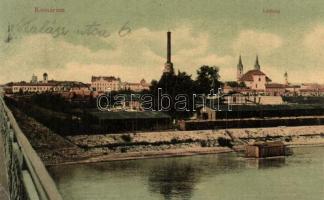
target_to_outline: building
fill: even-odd
[[[262,73],[258,57],[257,55],[254,66],[254,69],[250,70],[243,74],[243,65],[242,60],[240,55],[239,62],[237,66],[237,78],[238,82],[245,84],[246,88],[243,87],[239,88],[231,88],[226,85],[226,92],[237,92],[245,94],[263,94],[269,96],[281,96],[289,94],[291,91],[295,96],[298,90],[298,86],[289,84],[288,81],[288,74],[286,71],[284,75],[285,80],[285,84],[276,83],[272,83],[271,79],[263,72]]]
[[[126,90],[130,90],[135,92],[139,92],[145,90],[149,90],[149,88],[150,84],[145,81],[145,79],[143,79],[138,83],[124,82],[123,85],[123,89]]]
[[[246,145],[245,150],[245,156],[247,157],[258,158],[262,158],[280,156],[284,156],[285,154],[286,149],[284,143],[280,141],[276,141],[272,142],[255,142],[255,143],[250,145]]]
[[[271,81],[271,79],[270,78],[266,76],[266,74],[259,70],[255,70],[255,69],[247,72],[241,77],[240,81],[245,83],[246,86],[252,90],[259,91],[264,91],[266,88],[266,84],[270,83]]]
[[[37,81],[37,76],[33,74],[31,81],[29,82],[22,81],[20,82],[10,83],[6,84],[6,93],[34,93],[55,92],[72,92],[79,95],[90,95],[90,86],[81,82],[73,81],[62,81],[48,80],[48,74],[44,72],[43,76],[43,80],[39,81]]]
[[[91,95],[91,91],[90,84],[86,84],[81,82],[69,82],[71,83],[67,86],[66,84],[65,86],[70,93],[78,96],[89,96]]]
[[[257,91],[265,91],[266,89],[266,84],[268,84],[272,81],[271,80],[266,74],[261,71],[259,61],[257,55],[254,67],[254,69],[247,72],[240,76],[239,81],[240,82],[244,82],[246,86],[247,87],[252,90]],[[242,63],[241,58],[240,58],[238,66],[240,66]],[[240,71],[238,71],[238,75],[240,73],[243,73]],[[242,71],[243,71],[243,64],[242,66]]]
[[[120,78],[117,78],[113,76],[92,76],[91,83],[91,88],[93,91],[101,93],[102,92],[107,92],[125,90],[132,90],[130,91],[138,92],[149,89],[150,84],[145,81],[145,79],[143,79],[139,82],[138,83],[130,82],[122,82]]]
[[[12,93],[40,93],[54,91],[55,89],[56,83],[51,82],[47,83],[33,83],[19,82],[17,83],[13,83],[12,86]]]
[[[299,91],[299,94],[302,96],[324,96],[324,85],[315,83],[305,83],[301,84]]]
[[[269,96],[282,96],[286,94],[286,89],[287,85],[282,84],[278,83],[267,83],[265,86],[265,94]]]
[[[38,81],[38,80],[37,76],[33,74],[32,76],[31,83],[37,83]]]
[[[296,96],[300,94],[300,90],[301,86],[296,84],[292,85],[294,84],[289,84],[285,86],[286,91],[285,96]]]
[[[106,92],[117,91],[121,90],[122,87],[122,83],[120,78],[117,78],[113,76],[92,76],[91,81],[91,88],[93,91],[100,92]]]
[[[136,111],[132,112],[120,111],[114,111],[116,112],[109,111],[105,112],[99,111],[89,112],[89,117],[90,117],[94,125],[95,130],[93,131],[96,133],[116,133],[123,132],[121,133],[130,132],[144,131],[163,130],[169,130],[172,126],[172,121],[170,116],[162,112],[150,111],[141,111],[143,112]]]

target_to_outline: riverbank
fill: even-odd
[[[188,149],[181,151],[182,150],[172,151],[156,151],[137,153],[131,152],[133,153],[119,154],[118,156],[118,153],[111,155],[98,155],[98,156],[86,159],[73,161],[66,161],[66,162],[51,164],[53,163],[48,163],[47,166],[68,165],[94,163],[106,162],[115,161],[131,160],[150,159],[161,158],[176,157],[193,156],[198,155],[217,154],[221,154],[226,153],[235,152],[235,150],[230,148],[224,148],[218,147],[220,148],[198,149]],[[303,147],[301,148],[310,147],[308,148],[317,147],[324,147],[324,144],[302,144],[298,145],[287,145],[288,147],[293,148],[298,148]],[[240,151],[244,149],[240,147],[239,147],[238,147]]]
[[[21,128],[28,138],[36,151],[46,165],[55,165],[109,161],[120,160],[139,159],[163,157],[184,156],[203,154],[224,153],[236,150],[242,150],[243,145],[249,143],[256,141],[270,141],[279,140],[290,146],[303,145],[324,145],[324,126],[307,126],[285,127],[259,128],[229,129],[186,131],[170,131],[156,132],[92,135],[83,135],[63,137],[55,133],[35,120],[16,109],[12,110]]]
[[[82,147],[87,147],[89,152],[106,153],[106,155],[99,155],[96,157],[80,161],[67,163],[65,164],[83,163],[109,161],[152,158],[167,157],[184,156],[219,153],[226,153],[236,151],[242,151],[244,148],[244,144],[252,143],[256,141],[269,141],[278,140],[283,141],[288,147],[313,146],[324,146],[324,126],[300,126],[298,127],[285,127],[267,128],[214,130],[190,131],[178,131],[158,132],[146,133],[126,134],[88,135],[74,136],[66,137],[73,143]],[[234,146],[231,148],[222,146],[219,142],[220,137],[231,142]],[[122,152],[125,147],[126,151]]]
[[[77,164],[88,163],[94,163],[112,161],[133,160],[144,159],[163,158],[172,157],[176,157],[191,156],[195,155],[216,154],[233,152],[233,150],[229,148],[220,147],[218,148],[207,148],[203,149],[199,148],[195,149],[172,150],[158,151],[136,152],[120,153],[116,153],[108,155],[100,155],[90,158],[81,160],[73,161],[69,161],[61,163],[49,164],[46,166],[65,165]]]

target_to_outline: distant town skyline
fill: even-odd
[[[244,72],[254,68],[255,58],[258,54],[261,68],[274,82],[284,83],[286,71],[290,83],[313,82],[324,83],[324,38],[324,14],[322,10],[324,2],[320,1],[305,2],[300,0],[296,1],[259,1],[255,0],[243,1],[169,1],[106,1],[100,0],[95,3],[88,1],[34,1],[22,2],[14,0],[9,4],[5,1],[0,3],[3,10],[0,31],[1,42],[0,61],[1,70],[0,83],[24,80],[28,82],[33,74],[49,73],[55,80],[72,80],[86,82],[90,82],[91,76],[114,76],[119,77],[126,81],[138,81],[144,78],[148,81],[160,78],[167,58],[166,51],[166,31],[172,31],[172,60],[175,71],[185,71],[195,77],[197,69],[202,65],[218,66],[220,70],[221,80],[226,81],[236,80],[238,63],[240,54],[244,68]],[[11,28],[11,39],[7,41],[8,35],[8,23]],[[52,8],[58,8],[60,12],[53,11]]]

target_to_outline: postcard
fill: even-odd
[[[2,0],[0,4],[0,157],[0,199],[59,200],[105,200],[109,199],[128,200],[182,199],[191,200],[251,200],[263,199],[294,200],[323,199],[324,125],[324,1],[280,0],[198,0],[67,0]]]

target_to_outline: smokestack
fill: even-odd
[[[167,33],[167,63],[171,63],[171,33],[169,30]]]
[[[174,73],[173,64],[171,61],[171,33],[169,30],[167,33],[167,62],[165,63],[163,72],[165,73],[172,74]]]

